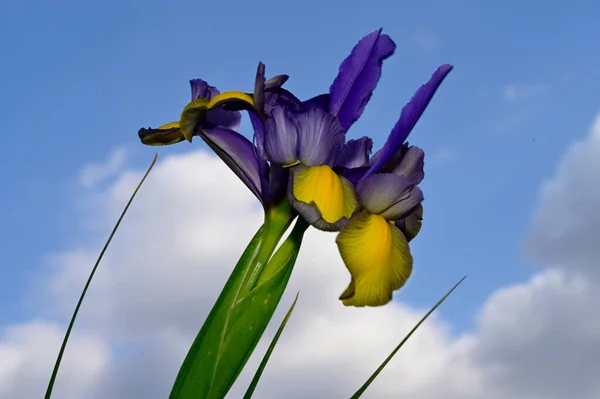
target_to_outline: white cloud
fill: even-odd
[[[93,163],[85,166],[80,173],[79,180],[81,185],[86,188],[92,188],[104,180],[114,175],[121,170],[124,165],[126,157],[126,151],[121,148],[112,151],[106,161],[102,163]]]
[[[527,242],[527,249],[530,256],[546,265],[570,265],[571,269],[586,273],[591,276],[600,277],[600,269],[598,265],[600,254],[600,187],[597,180],[600,173],[600,114],[596,119],[587,138],[579,141],[572,146],[560,163],[555,177],[545,183],[542,187],[540,198],[540,206],[534,216],[530,233]]]
[[[600,174],[600,128],[595,128],[590,138],[572,148],[559,167],[555,178],[545,185],[527,246],[528,252],[547,267],[528,281],[496,291],[481,307],[474,332],[457,335],[439,313],[429,320],[399,353],[370,388],[364,398],[525,399],[591,399],[600,396],[597,361],[600,351],[600,321],[593,316],[600,303],[592,260],[597,258],[596,241],[581,234],[600,237],[596,216],[600,213],[593,176]],[[123,223],[87,297],[73,339],[84,339],[84,330],[106,338],[120,355],[94,363],[93,372],[82,372],[82,367],[65,367],[58,379],[65,385],[73,384],[82,390],[56,395],[61,398],[165,398],[185,353],[240,253],[260,223],[261,213],[256,200],[221,162],[201,151],[182,156],[167,157],[157,165]],[[425,312],[398,302],[376,309],[346,309],[336,300],[349,278],[335,247],[334,235],[309,230],[287,293],[273,321],[278,323],[299,288],[300,301],[255,394],[260,398],[349,397],[380,363]],[[105,236],[53,258],[48,303],[67,318]],[[17,342],[14,335],[5,334],[0,342],[0,376],[11,375],[16,368],[24,380],[30,372],[30,383],[16,391],[13,383],[10,397],[40,397],[29,393],[43,391],[52,362],[40,361],[38,370],[13,367],[25,351],[35,360],[40,344],[58,349],[59,338],[46,344],[46,333]],[[87,217],[105,219],[107,232],[142,174],[124,170],[109,187],[96,193],[99,199]],[[239,398],[244,390],[267,344],[263,342],[228,397]],[[89,341],[87,349],[72,342],[67,351],[70,356],[103,359],[97,341]],[[2,383],[16,380],[14,376],[1,378]],[[574,204],[589,203],[580,210]],[[265,336],[272,337],[273,325]]]
[[[43,397],[64,333],[64,327],[51,323],[40,321],[33,321],[28,323],[12,326],[0,331],[0,398],[36,398]],[[108,347],[104,341],[91,334],[79,331],[77,334],[73,334],[64,357],[55,387],[53,397],[60,398],[82,398],[98,387],[99,382],[109,362]]]
[[[550,90],[550,86],[543,84],[532,84],[528,85],[514,84],[509,84],[503,88],[503,96],[506,100],[510,101],[514,101],[521,100],[544,95],[548,94]]]

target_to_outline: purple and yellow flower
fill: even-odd
[[[255,124],[257,147],[263,151],[266,159],[272,164],[282,165],[289,170],[288,198],[297,212],[316,228],[327,231],[339,231],[359,208],[354,187],[348,179],[333,170],[337,159],[345,157],[344,146],[346,132],[362,113],[366,104],[369,100],[381,74],[382,61],[392,55],[396,47],[391,39],[378,30],[362,38],[339,68],[340,72],[331,87],[329,94],[321,95],[302,103],[290,96],[291,101],[275,105],[263,126]]]
[[[346,133],[363,112],[380,78],[383,61],[394,53],[396,46],[390,37],[378,30],[361,39],[342,63],[328,93],[319,95],[303,102],[281,87],[287,79],[286,74],[267,80],[264,76],[264,65],[259,63],[253,94],[231,91],[221,93],[201,80],[192,80],[192,102],[184,108],[180,120],[156,129],[141,129],[139,134],[143,143],[151,145],[167,145],[200,136],[240,178],[259,199],[267,211],[280,204],[288,204],[311,225],[321,230],[339,232],[336,241],[342,258],[351,276],[350,284],[340,297],[345,306],[380,306],[389,302],[394,292],[404,285],[411,273],[413,261],[408,243],[421,231],[423,194],[418,185],[424,178],[424,151],[415,146],[410,146],[405,141],[452,67],[442,64],[427,83],[420,87],[409,103],[402,110],[401,115],[383,147],[371,157],[373,142],[368,136],[346,141]],[[254,131],[254,143],[235,131],[240,122],[240,110],[248,110]]]
[[[269,190],[268,179],[271,174],[277,175],[278,171],[271,172],[265,160],[257,156],[257,148],[245,137],[236,131],[241,121],[240,110],[247,110],[258,115],[264,113],[264,109],[271,102],[276,100],[278,91],[288,77],[282,74],[268,80],[264,80],[264,65],[260,64],[256,79],[257,83],[254,94],[232,91],[221,93],[202,79],[194,79],[190,81],[192,96],[192,100],[183,110],[180,120],[156,128],[140,129],[138,134],[143,144],[156,146],[169,145],[186,140],[191,142],[194,135],[202,138],[207,144],[229,167],[264,205],[268,206],[272,196],[278,196],[277,192],[283,189],[274,183],[274,190]],[[256,109],[255,99],[259,99],[261,110]]]
[[[420,232],[423,209],[423,194],[418,185],[424,179],[424,151],[418,147],[408,145],[405,141],[424,111],[441,83],[452,69],[451,65],[442,65],[433,75],[429,82],[420,87],[409,103],[403,109],[399,119],[383,147],[369,160],[360,166],[356,166],[345,171],[354,181],[360,206],[360,210],[341,230],[336,240],[342,258],[351,275],[351,282],[340,298],[346,306],[378,306],[388,303],[392,298],[392,292],[402,287],[411,275],[413,262],[408,243]],[[367,147],[349,143],[361,156]],[[363,138],[363,142],[369,142]]]

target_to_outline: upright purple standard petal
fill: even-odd
[[[299,155],[298,160],[303,164],[307,166],[314,166],[327,165],[332,166],[345,141],[345,133],[337,118],[318,108],[314,108],[301,113],[295,113],[293,116],[298,125],[298,137]]]
[[[362,38],[353,49],[350,55],[342,62],[338,74],[330,88],[331,101],[329,110],[331,114],[338,117],[343,128],[347,130],[361,115],[375,88],[381,75],[381,71],[383,60],[389,57],[394,53],[396,46],[389,36],[381,34],[381,28]]]
[[[272,117],[266,121],[265,126],[264,147],[268,160],[274,163],[282,165],[292,165],[298,161],[298,144],[299,140],[298,136],[299,128],[297,121],[286,108],[277,105],[272,112]]]
[[[373,143],[372,139],[368,137],[363,137],[357,140],[351,139],[346,142],[343,147],[335,162],[336,166],[339,166],[347,168],[357,168],[366,164],[372,151]]]
[[[259,112],[264,113],[265,95],[265,65],[261,62],[259,62],[257,69],[255,80],[255,84],[253,96],[253,100],[255,108],[259,110]]]
[[[259,176],[259,165],[254,147],[250,141],[238,133],[232,130],[220,127],[212,128],[200,134],[200,135],[208,145],[246,185],[259,200],[263,202],[261,191],[261,184]]]
[[[438,88],[453,67],[448,64],[444,64],[435,71],[430,80],[419,88],[409,103],[405,105],[401,112],[400,118],[392,130],[386,142],[377,155],[377,159],[374,163],[371,168],[363,178],[375,173],[381,169],[396,152],[406,139],[427,107]]]
[[[210,86],[207,82],[201,79],[191,79],[190,83],[192,94],[192,101],[193,101],[199,98],[206,98],[211,99],[215,96],[221,92],[213,86]]]

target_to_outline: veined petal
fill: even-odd
[[[283,107],[277,105],[273,110],[270,118],[265,122],[265,127],[264,146],[268,160],[274,163],[286,166],[295,165],[298,161],[298,134],[299,128],[297,120],[291,116],[289,111]]]
[[[347,141],[344,145],[335,162],[336,166],[341,166],[347,168],[356,168],[365,165],[368,161],[372,150],[373,142],[371,138],[367,137],[363,137],[356,140],[352,139]]]
[[[420,148],[416,146],[410,146],[403,155],[403,156],[399,164],[393,169],[393,173],[407,178],[414,184],[418,184],[424,179],[424,151]]]
[[[330,88],[331,101],[329,112],[338,118],[343,128],[347,130],[361,115],[375,88],[381,75],[382,62],[394,53],[396,46],[390,37],[381,33],[381,28],[364,37],[356,44],[351,53],[341,64],[338,74]]]
[[[420,231],[422,226],[423,214],[423,208],[421,204],[417,209],[404,219],[397,220],[395,223],[397,227],[401,230],[409,242],[417,236]]]
[[[336,174],[330,167],[325,165],[310,167],[300,165],[291,169],[291,180],[290,201],[299,214],[305,218],[308,223],[321,230],[330,231],[338,231],[347,221],[358,208],[358,204],[352,184],[346,179]]]
[[[351,276],[351,282],[340,298],[345,306],[382,306],[391,301],[393,291],[397,290],[403,286],[411,275],[413,261],[407,241],[400,229],[380,216],[364,212],[352,217],[336,238],[336,242],[342,258]]]
[[[179,127],[179,122],[172,122],[155,129],[149,128],[148,129],[142,128],[138,131],[138,135],[142,143],[151,146],[161,146],[174,144],[186,140]]]
[[[254,110],[254,105],[252,97],[244,93],[236,91],[229,91],[217,95],[211,99],[203,98],[199,98],[189,103],[184,109],[181,115],[180,122],[180,126],[181,132],[190,143],[193,136],[197,131],[198,124],[202,127],[202,122],[204,122],[207,111],[220,107],[226,104],[234,106],[238,109],[245,109]]]
[[[218,127],[201,132],[200,135],[208,145],[246,185],[261,202],[263,201],[261,193],[261,184],[259,174],[259,166],[254,146],[250,141],[240,134],[230,129],[219,127]]]
[[[298,126],[299,161],[306,166],[332,165],[343,145],[345,140],[345,133],[338,121],[337,118],[318,108],[312,108],[305,112],[293,114]]]
[[[423,193],[419,188],[410,182],[407,178],[390,173],[371,175],[360,182],[357,186],[357,195],[360,203],[365,209],[371,213],[380,215],[388,220],[394,221],[405,217],[417,207],[423,201]]]
[[[191,79],[190,83],[192,95],[192,101],[201,98],[206,98],[211,99],[220,93],[218,89],[214,86],[210,86],[207,82],[201,79]]]
[[[419,88],[409,103],[405,105],[401,112],[400,118],[392,130],[385,144],[377,155],[377,159],[373,164],[366,176],[376,173],[383,167],[396,152],[406,139],[418,121],[441,84],[453,67],[449,63],[441,66],[435,71],[430,80]]]

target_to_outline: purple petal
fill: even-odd
[[[345,137],[345,133],[338,120],[328,113],[318,108],[313,108],[302,113],[298,113],[294,115],[299,127],[298,133],[299,155],[299,159],[301,163],[307,166],[332,165],[344,143]]]
[[[423,195],[421,190],[404,177],[389,173],[371,175],[360,182],[357,186],[357,194],[360,204],[368,211],[373,214],[378,214],[389,220],[394,221],[403,218],[411,212],[420,204],[423,199]]]
[[[260,112],[264,112],[265,92],[265,65],[261,62],[259,62],[257,69],[255,80],[255,85],[254,89],[253,98],[254,105]]]
[[[424,177],[424,151],[420,148],[416,146],[410,146],[405,152],[399,164],[392,170],[396,174],[407,178],[415,185],[420,183]]]
[[[333,168],[335,172],[349,180],[355,186],[369,169],[369,167],[347,168],[337,166]]]
[[[441,66],[435,71],[430,80],[419,88],[408,104],[406,104],[402,110],[400,118],[392,130],[386,142],[382,148],[380,154],[365,177],[374,173],[380,170],[396,152],[408,136],[427,107],[438,88],[448,74],[454,68],[450,65],[446,64]]]
[[[291,116],[289,111],[283,107],[277,105],[273,110],[270,118],[266,120],[265,127],[264,147],[268,160],[274,163],[282,165],[289,165],[298,162],[298,143],[299,139],[298,134],[300,128],[296,119]]]
[[[394,53],[396,46],[389,36],[381,34],[381,29],[362,38],[356,45],[349,56],[342,62],[338,74],[330,88],[331,101],[329,112],[338,117],[343,128],[348,129],[361,115],[375,88],[380,77],[383,60],[389,57]]]
[[[264,84],[265,91],[274,90],[274,89],[278,89],[289,79],[288,75],[283,74],[281,75],[276,75],[276,76],[265,81]]]
[[[221,92],[213,86],[210,86],[207,82],[201,79],[191,79],[190,82],[192,94],[192,101],[193,101],[199,98],[206,98],[211,99],[215,96]]]
[[[303,102],[305,108],[308,109],[315,108],[319,108],[325,111],[329,111],[330,101],[330,95],[328,94],[321,94]]]
[[[269,197],[270,203],[277,204],[286,198],[288,194],[288,190],[289,172],[290,168],[284,168],[282,165],[272,164],[269,169],[269,179],[268,184],[269,190]],[[264,189],[263,192],[267,192]]]
[[[219,127],[200,132],[200,136],[207,144],[247,186],[258,199],[262,202],[259,173],[259,165],[253,144],[243,136],[233,130]],[[210,173],[210,171],[205,172]]]
[[[265,126],[263,121],[260,116],[253,112],[248,112],[254,131],[254,140],[256,143],[255,149],[258,163],[261,193],[265,193],[269,192],[269,166],[267,163],[264,145],[265,135]],[[265,194],[263,197],[263,204],[266,208],[270,206],[270,197]]]
[[[420,231],[422,226],[423,212],[423,208],[420,204],[416,209],[403,219],[397,220],[395,224],[403,233],[407,239],[408,242],[415,238]]]
[[[302,102],[292,93],[285,89],[281,88],[279,91],[277,99],[277,104],[285,107],[291,110],[296,112],[304,110],[304,106]]]
[[[348,168],[356,168],[365,165],[368,161],[372,150],[373,142],[371,138],[363,137],[357,140],[352,139],[346,142],[336,160],[336,165]]]
[[[205,114],[205,118],[202,122],[202,129],[210,129],[214,127],[220,126],[228,128],[228,129],[237,130],[241,122],[241,113],[237,111],[229,111],[223,108],[216,108],[212,109]]]

